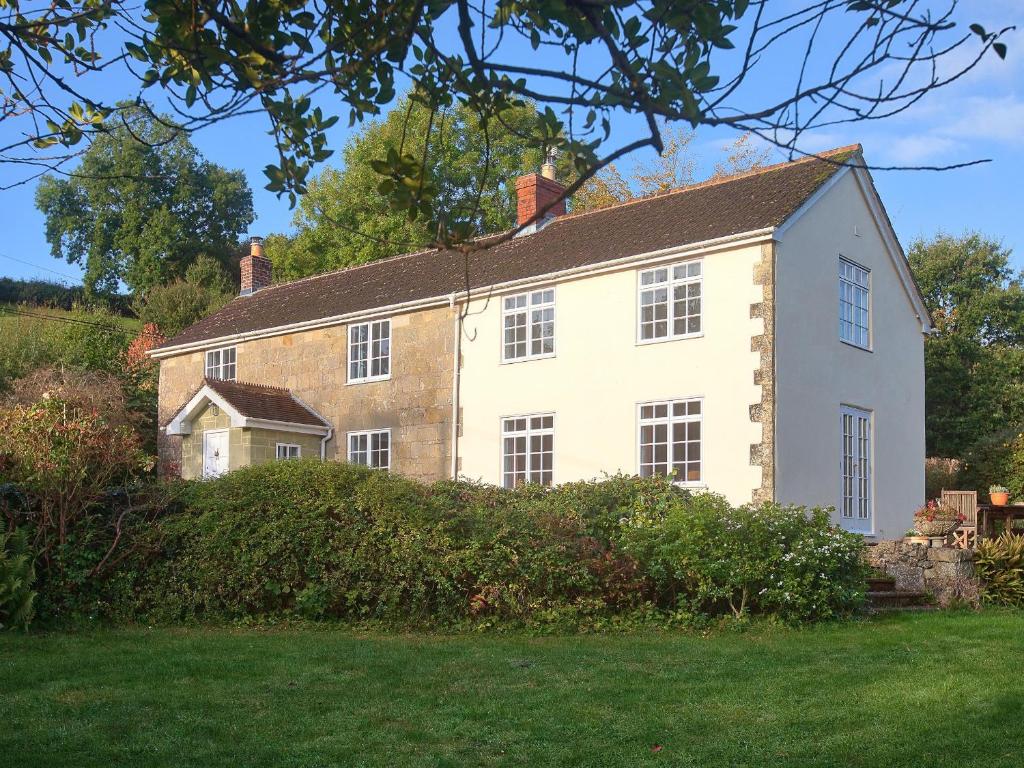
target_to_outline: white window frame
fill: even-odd
[[[872,535],[874,529],[874,420],[872,411],[843,404],[840,408],[840,482],[837,512],[842,527],[853,532]]]
[[[555,338],[556,316],[556,298],[554,286],[502,297],[501,328],[501,363],[513,363],[554,357],[556,353]],[[508,319],[519,315],[523,315],[525,336],[524,342],[526,354],[517,356],[509,356],[509,343],[506,337]],[[540,344],[543,351],[543,342],[548,337],[543,334],[544,325],[549,323],[551,327],[550,343],[550,351],[533,352],[535,343]],[[551,321],[543,320],[543,313],[550,310]],[[534,313],[542,313],[540,320],[534,320]],[[518,343],[513,341],[512,346]]]
[[[872,347],[872,311],[871,270],[840,255],[838,266],[838,287],[839,337],[842,342],[858,348],[870,351]]]
[[[364,465],[372,468],[390,471],[392,463],[392,449],[393,445],[391,428],[383,429],[347,432],[346,443],[346,455],[348,463]],[[371,456],[375,453],[386,453],[386,463],[379,463],[375,465],[371,463]],[[353,439],[366,438],[365,448],[353,451]],[[379,445],[380,436],[387,436],[387,448],[382,450]],[[360,453],[367,455],[365,461],[356,461],[353,456]],[[378,440],[378,446],[374,449],[373,444],[374,437]]]
[[[521,484],[534,482],[547,487],[553,487],[555,483],[555,453],[554,449],[555,431],[555,414],[551,412],[544,413],[522,414],[502,417],[499,421],[500,444],[500,460],[499,469],[502,488],[513,488]],[[514,468],[510,472],[506,466],[508,456],[506,440],[510,439],[514,440],[520,438],[525,440],[525,452],[521,454],[517,451],[512,455],[524,455],[526,462],[525,470],[520,471]],[[533,451],[534,437],[542,440],[546,436],[550,436],[550,451],[545,451],[542,445],[539,451]],[[550,419],[550,426],[534,426],[534,420]],[[545,454],[550,454],[549,468],[545,470],[542,459]],[[515,477],[520,474],[525,475],[525,479],[517,484]],[[525,422],[522,429],[514,423],[521,420]],[[549,476],[546,483],[543,476],[546,472]],[[507,425],[513,428],[507,430]]]
[[[347,383],[351,384],[386,380],[391,378],[392,363],[392,348],[391,319],[384,319],[352,324],[348,326],[347,337],[347,350],[346,363]],[[373,355],[374,344],[379,344],[383,338],[382,329],[386,329],[387,349],[386,355]],[[363,376],[353,375],[353,364],[365,362],[367,375]],[[353,359],[353,348],[358,347],[365,347],[365,355],[358,360]],[[367,332],[365,340],[356,341],[352,340],[355,332],[363,329]],[[386,371],[372,374],[373,366],[376,361],[383,361],[382,367],[386,367]]]
[[[277,460],[293,460],[301,458],[301,446],[298,444],[277,442],[276,445],[276,451],[275,455]],[[294,451],[294,455],[290,454]],[[283,451],[285,455],[281,455]]]
[[[637,471],[640,476],[649,476],[654,474],[653,470],[645,475],[645,466],[653,466],[659,463],[653,455],[650,462],[644,462],[644,445],[656,445],[652,438],[652,443],[644,443],[644,427],[650,427],[653,431],[659,426],[664,426],[666,435],[666,459],[664,463],[672,472],[678,462],[675,454],[677,442],[673,438],[673,425],[695,423],[699,425],[699,435],[696,441],[687,438],[683,441],[688,454],[690,443],[697,442],[699,455],[696,460],[698,467],[699,477],[695,479],[673,477],[673,484],[685,487],[706,487],[704,470],[705,466],[704,428],[703,421],[705,413],[704,398],[699,396],[638,403],[636,412],[637,422],[636,441],[637,451]],[[644,410],[650,407],[656,414],[658,408],[664,408],[664,415],[644,416]],[[695,462],[686,455],[680,459],[685,466]],[[691,404],[696,404],[698,413],[689,413]],[[676,405],[682,406],[683,413],[676,414]]]
[[[235,381],[237,377],[237,349],[234,345],[206,351],[204,358],[204,378],[209,379]],[[230,376],[223,375],[226,368],[230,367]],[[226,363],[224,359],[230,353],[231,361]],[[216,362],[211,364],[211,358],[216,356]]]
[[[703,336],[705,331],[703,278],[703,259],[698,258],[637,270],[637,286],[636,341],[638,345],[657,343]],[[666,290],[666,316],[665,321],[668,333],[663,336],[654,336],[644,339],[643,332],[645,323],[643,314],[645,305],[643,294],[658,290]],[[700,302],[699,312],[695,315],[685,314],[680,318],[676,315],[676,300],[674,295],[677,287],[696,285],[700,288],[698,296],[692,297],[684,297],[683,303],[695,298]],[[675,324],[677,319],[688,319],[694,316],[698,318],[699,330],[675,333]],[[658,280],[656,274],[661,271],[665,272],[665,279]],[[683,277],[677,277],[676,273],[681,268],[684,272]],[[693,275],[688,274],[695,267],[699,274]],[[645,280],[649,275],[653,278],[646,285]]]

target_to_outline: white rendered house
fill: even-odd
[[[924,494],[924,336],[930,329],[928,315],[857,145],[587,213],[565,215],[564,207],[526,233],[468,257],[445,251],[425,251],[274,287],[252,283],[270,267],[257,249],[241,297],[153,352],[161,361],[161,422],[175,427],[162,437],[161,458],[174,457],[173,435],[202,427],[186,424],[181,408],[194,400],[210,370],[210,355],[231,361],[231,379],[286,389],[318,416],[329,433],[320,449],[323,457],[367,463],[429,480],[452,475],[503,485],[531,482],[554,484],[616,473],[670,474],[680,485],[723,493],[733,504],[761,500],[835,506],[835,522],[866,535],[889,539],[903,534]],[[526,222],[562,190],[548,171],[517,182],[520,221]]]

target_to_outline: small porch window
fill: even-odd
[[[289,460],[301,458],[301,446],[297,444],[277,443],[276,446],[276,456],[277,460]]]

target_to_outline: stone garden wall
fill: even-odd
[[[870,565],[895,580],[897,591],[924,591],[932,594],[940,605],[947,605],[954,602],[976,602],[978,587],[974,574],[973,551],[945,546],[938,547],[906,542],[902,540],[880,542],[867,547],[866,556]]]

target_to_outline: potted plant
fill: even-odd
[[[914,526],[917,533],[927,537],[943,537],[951,533],[959,527],[964,520],[964,515],[954,508],[932,499],[924,506],[918,509],[914,515]]]
[[[1008,489],[1006,487],[999,485],[994,485],[989,488],[990,501],[993,505],[1000,506],[1006,506],[1009,501]]]
[[[929,543],[928,537],[919,535],[917,531],[912,528],[907,531],[904,536],[904,541],[909,544],[919,544],[927,546]]]

